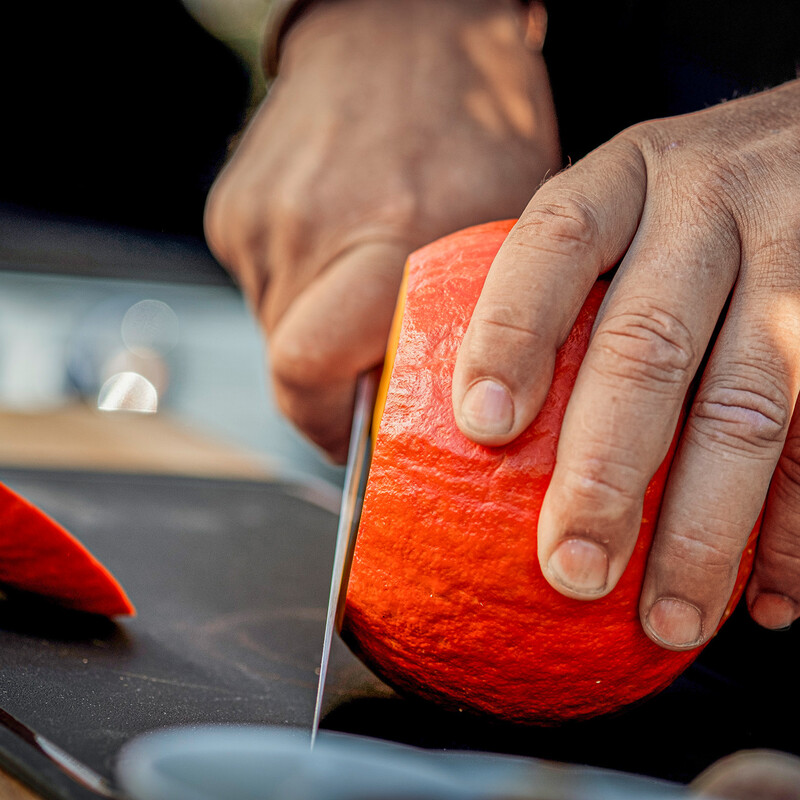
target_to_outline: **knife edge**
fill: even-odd
[[[370,432],[373,410],[377,394],[380,370],[373,370],[359,376],[357,383],[353,417],[337,532],[325,630],[315,705],[312,723],[310,746],[313,750],[320,723],[325,684],[334,632],[340,632],[344,615],[347,585],[354,551],[371,449]]]

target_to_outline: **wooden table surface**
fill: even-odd
[[[194,429],[162,412],[150,414],[117,411],[104,413],[84,404],[75,403],[42,413],[20,413],[0,410],[0,465],[7,467],[23,467],[165,474],[257,480],[275,478],[275,468],[267,457],[221,440],[205,432]]]
[[[32,792],[30,789],[9,775],[0,770],[0,797],[4,800],[42,800],[41,796]]]

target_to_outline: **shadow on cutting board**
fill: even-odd
[[[34,638],[47,639],[53,642],[72,642],[101,641],[122,654],[129,646],[129,640],[124,629],[112,620],[102,616],[64,608],[37,595],[3,587],[0,591],[0,630]]]

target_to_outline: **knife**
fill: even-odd
[[[334,632],[340,632],[345,608],[346,593],[359,522],[371,451],[370,432],[373,410],[377,395],[380,369],[360,374],[357,383],[354,410],[336,539],[333,567],[318,683],[312,726],[310,748],[314,747],[320,723],[325,684]]]
[[[122,795],[102,776],[54,743],[26,725],[6,711],[0,708],[0,725],[33,748],[52,763],[78,785],[90,790],[96,796],[110,800],[123,800]],[[28,770],[20,770],[22,781],[28,781],[31,776],[24,773]],[[8,764],[3,768],[8,770]]]

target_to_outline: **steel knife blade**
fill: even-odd
[[[346,593],[357,533],[363,496],[371,453],[370,431],[373,411],[378,389],[380,370],[374,370],[360,375],[357,383],[354,410],[336,539],[331,583],[314,713],[311,732],[311,748],[313,748],[319,728],[327,672],[334,632],[340,632],[344,613]]]

